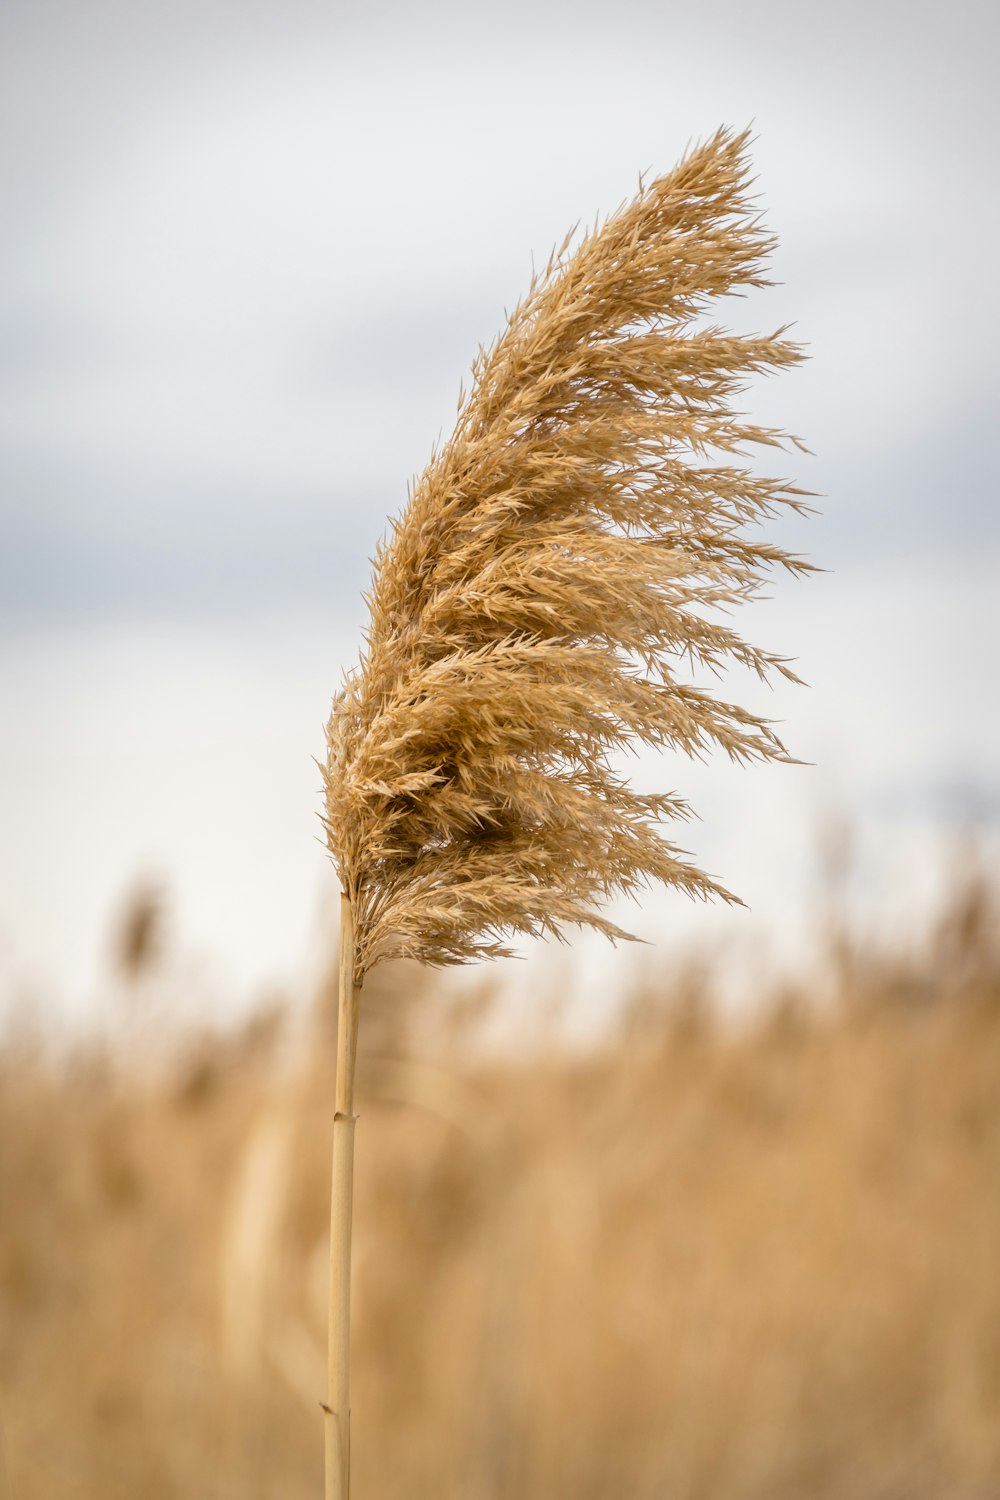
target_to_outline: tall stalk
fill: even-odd
[[[350,1304],[355,1114],[353,1108],[360,988],[355,982],[355,950],[353,912],[349,898],[342,894],[339,977],[338,1028],[332,1168],[327,1401],[325,1405],[325,1500],[348,1500],[350,1488]]]

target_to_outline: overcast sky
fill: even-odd
[[[8,0],[0,14],[0,643],[1,734],[0,972],[58,986],[96,965],[107,908],[141,864],[188,890],[188,931],[244,980],[287,971],[317,908],[322,854],[312,841],[318,725],[360,628],[369,554],[439,432],[446,433],[476,345],[493,337],[532,271],[572,223],[606,214],[633,191],[639,172],[669,170],[691,140],[753,121],[761,201],[780,240],[776,288],[739,306],[739,327],[770,328],[791,319],[812,354],[808,367],[754,390],[753,411],[802,435],[817,456],[793,461],[794,478],[823,493],[823,515],[784,534],[833,573],[776,599],[772,621],[814,685],[809,703],[781,702],[822,765],[817,781],[862,821],[900,797],[927,817],[997,819],[999,729],[991,679],[1000,539],[996,498],[997,20],[987,4],[697,4],[380,5]],[[719,834],[716,849],[743,864],[746,852]]]

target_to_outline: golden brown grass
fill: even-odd
[[[736,759],[784,759],[782,743],[760,716],[694,686],[684,675],[693,664],[793,675],[786,661],[745,641],[724,617],[755,594],[767,569],[808,566],[755,533],[755,525],[781,508],[803,509],[804,491],[748,468],[741,455],[756,446],[781,446],[786,435],[748,420],[733,404],[752,375],[793,365],[801,352],[781,334],[744,338],[704,324],[703,314],[722,296],[764,285],[771,245],[748,193],[747,135],[722,130],[569,250],[569,240],[535,281],[493,347],[480,353],[451,438],[427,467],[375,562],[367,651],[336,702],[330,719],[326,815],[330,846],[353,910],[356,982],[382,957],[407,956],[442,965],[507,953],[511,934],[557,934],[566,923],[591,926],[616,939],[627,936],[597,909],[610,897],[661,880],[697,895],[730,896],[664,837],[662,821],[687,816],[679,796],[637,794],[614,766],[614,751],[637,742],[695,753],[717,746]]]
[[[366,1128],[359,1142],[355,1327],[356,1444],[354,1486],[358,1500],[709,1500],[994,1500],[1000,1489],[1000,963],[996,898],[979,889],[953,905],[914,953],[880,953],[838,941],[839,1000],[820,1010],[798,995],[761,996],[759,1019],[735,1032],[716,1025],[689,985],[666,973],[623,995],[623,1026],[604,1048],[580,1058],[553,1046],[521,1061],[477,1060],[423,970],[371,977],[358,1090]],[[278,1048],[266,1031],[190,1047],[155,1067],[96,1054],[60,1066],[12,1046],[0,1054],[0,1403],[9,1491],[18,1500],[305,1500],[316,1495],[315,1433],[324,1362],[327,1155],[332,1024],[327,996],[314,1033]]]

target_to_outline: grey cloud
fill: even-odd
[[[457,297],[444,303],[428,302],[418,307],[403,304],[363,311],[330,327],[299,366],[303,377],[310,382],[321,381],[352,389],[366,389],[375,394],[386,389],[406,396],[430,382],[457,395],[461,378],[470,368],[479,343],[488,342],[501,327],[503,312],[485,285],[477,297],[475,288],[463,287]]]
[[[131,287],[132,304],[117,306],[114,232],[102,224],[96,280],[76,280],[80,250],[68,234],[65,202],[102,171],[153,99],[181,126],[186,78],[203,82],[260,49],[330,49],[331,70],[369,70],[371,114],[389,119],[384,141],[425,129],[428,121],[399,112],[378,66],[384,57],[418,75],[447,56],[496,91],[521,27],[533,24],[532,89],[542,88],[548,68],[574,107],[563,3],[495,8],[327,5],[299,0],[279,8],[260,0],[178,0],[174,5],[13,0],[0,23],[0,116],[9,228],[0,276],[0,397],[31,407],[30,435],[8,420],[0,433],[0,624],[65,612],[214,612],[342,593],[351,602],[367,577],[366,557],[439,429],[446,432],[478,342],[491,340],[503,321],[498,274],[527,282],[531,244],[526,235],[521,259],[479,264],[456,255],[423,299],[409,286],[324,284],[322,262],[283,330],[286,290],[270,288],[266,319],[249,300],[272,266],[250,263],[243,302],[208,334],[176,288],[186,326],[149,331],[130,322],[160,267]],[[819,520],[779,527],[781,538],[831,567],[852,559],[997,545],[997,462],[988,402],[976,394],[989,374],[989,307],[979,285],[991,205],[968,192],[992,157],[987,133],[995,20],[977,6],[848,5],[825,13],[784,0],[753,7],[714,2],[680,19],[669,7],[626,0],[611,15],[603,4],[573,6],[575,45],[609,55],[605,109],[626,96],[633,80],[618,66],[641,34],[649,51],[730,65],[766,110],[781,103],[786,138],[763,142],[783,167],[781,288],[754,306],[755,320],[798,317],[801,337],[815,338],[816,382],[797,395],[793,424],[817,450],[816,460],[794,462],[792,477],[823,494]],[[172,382],[218,357],[218,390],[240,372],[236,340],[275,376],[265,395],[330,414],[324,448],[322,421],[298,426],[277,413],[270,478],[254,474],[253,391],[218,407],[233,423],[213,446],[182,426],[154,422],[115,451],[118,391],[130,388],[153,412]],[[535,201],[559,161],[561,114],[534,158],[510,161],[511,178],[497,184],[495,234],[510,233],[522,191]],[[836,161],[780,155],[797,111],[812,94],[834,107]],[[864,368],[866,327],[877,329],[902,271],[913,312],[909,345],[886,332],[880,356],[894,359],[858,395],[855,372]],[[927,361],[933,386],[919,412],[899,411],[901,375],[943,326],[949,335]],[[853,423],[873,394],[893,410],[892,432],[856,441]],[[365,235],[365,202],[334,206],[324,232]],[[873,161],[886,195],[850,210],[850,173],[871,184]],[[293,440],[313,446],[286,484],[275,477]],[[372,161],[374,203],[392,191],[392,161]],[[830,170],[838,174],[844,220],[822,212]],[[652,138],[646,119],[621,149],[648,151]],[[410,233],[428,226],[398,225],[400,265],[406,262]],[[984,303],[978,324],[957,322],[976,297]],[[455,132],[489,128],[485,119],[455,119]],[[964,245],[951,270],[958,287],[943,284],[949,252]],[[439,119],[449,99],[429,98],[427,119]],[[593,100],[580,98],[581,122],[593,127]],[[896,202],[893,182],[905,170],[913,181]],[[877,131],[851,135],[858,111]],[[344,147],[365,163],[364,134]],[[88,449],[80,424],[103,424]],[[363,421],[363,436],[350,448],[350,421]],[[211,316],[211,278],[198,288]],[[241,464],[242,422],[252,457]],[[808,202],[796,218],[795,182]],[[97,374],[108,383],[86,402]]]
[[[878,812],[890,819],[930,813],[946,827],[959,831],[982,831],[1000,826],[1000,779],[958,765],[937,775],[917,777],[910,773],[878,788],[873,797],[873,805]]]
[[[304,604],[332,605],[346,619],[361,619],[360,595],[370,576],[367,559],[385,525],[385,496],[236,485],[160,465],[154,470],[34,454],[7,461],[0,471],[5,503],[0,568],[0,629],[85,618],[128,619],[138,616],[199,618],[271,611]]]

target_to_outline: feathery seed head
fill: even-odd
[[[384,956],[410,956],[441,965],[507,954],[512,934],[558,934],[567,923],[591,926],[613,939],[628,937],[596,909],[610,897],[660,880],[696,895],[736,899],[685,859],[661,833],[661,822],[688,812],[676,797],[636,793],[614,766],[612,752],[636,742],[698,754],[717,746],[738,760],[788,759],[780,741],[764,720],[683,680],[683,662],[719,669],[731,663],[795,679],[785,659],[756,649],[717,616],[756,595],[767,568],[809,571],[809,565],[747,531],[780,508],[806,509],[807,492],[756,474],[740,460],[747,447],[798,441],[750,422],[731,404],[752,373],[791,366],[803,356],[783,333],[750,339],[693,324],[715,296],[767,284],[762,271],[772,245],[748,199],[747,135],[722,130],[571,249],[569,238],[532,285],[493,346],[479,352],[451,439],[432,458],[375,559],[366,650],[333,706],[328,731],[325,825],[344,890],[354,905],[357,980]]]

